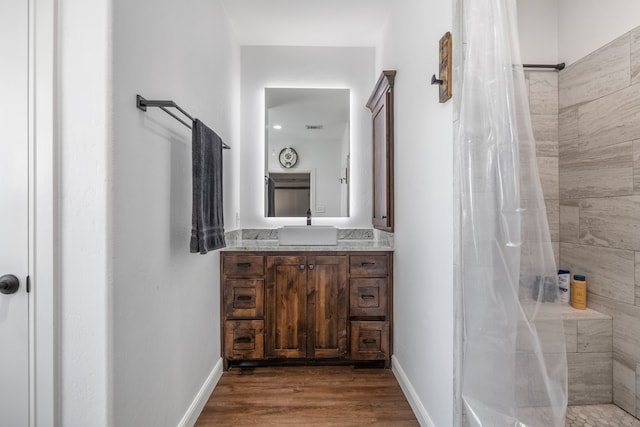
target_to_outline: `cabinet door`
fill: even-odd
[[[307,299],[309,328],[308,337],[309,358],[341,358],[347,353],[347,294],[346,290],[347,270],[347,256],[308,256],[307,260],[308,268],[308,295]]]
[[[264,314],[264,279],[226,279],[224,282],[224,311],[226,319],[240,319],[263,318]]]
[[[388,278],[352,278],[350,282],[350,315],[356,317],[380,317],[384,318],[387,314],[387,287]]]
[[[394,225],[394,165],[393,148],[394,128],[393,89],[396,71],[391,70],[383,72],[375,87],[367,104],[372,114],[373,128],[373,226],[379,229],[392,232]]]
[[[264,357],[264,322],[261,320],[241,320],[229,321],[224,322],[224,328],[225,358],[230,360],[261,359]]]
[[[267,350],[267,357],[274,358],[306,358],[307,349],[306,344],[307,319],[306,304],[307,295],[306,282],[306,257],[290,256],[268,256],[267,261]]]
[[[351,356],[353,360],[389,360],[389,322],[383,321],[351,321]]]
[[[223,272],[226,276],[233,277],[262,277],[264,274],[264,257],[259,255],[235,254],[231,255],[227,254],[223,254],[222,264],[223,266]]]

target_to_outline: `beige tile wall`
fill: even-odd
[[[588,307],[613,316],[613,355],[612,366],[614,403],[631,413],[640,417],[640,27],[617,39],[558,73],[558,98],[551,96],[547,104],[558,101],[558,152],[560,268],[570,269],[574,274],[586,274],[589,285]],[[583,334],[603,334],[596,325],[586,325]],[[577,346],[579,351],[581,333],[579,325]],[[548,153],[540,149],[539,155]]]
[[[559,163],[558,136],[558,76],[557,72],[541,71],[528,71],[524,73],[527,85],[533,131],[536,142],[536,151],[538,167],[546,207],[550,233],[557,265],[559,261],[560,224],[559,183],[558,167]]]
[[[612,355],[612,317],[586,309],[583,313],[575,311],[569,316],[565,313],[564,327],[568,368],[569,405],[612,403],[614,390],[612,385],[614,362]]]

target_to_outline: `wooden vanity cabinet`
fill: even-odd
[[[230,363],[247,361],[262,362],[291,360],[382,361],[388,366],[390,359],[390,315],[392,254],[387,252],[365,253],[327,253],[309,252],[287,253],[270,252],[256,253],[221,252],[223,351],[226,369]]]

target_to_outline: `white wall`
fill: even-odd
[[[593,0],[517,0],[518,10],[521,53],[522,61],[526,63],[551,63],[564,62],[569,65],[601,47],[634,28],[640,25],[640,2],[633,0],[613,0],[609,1]]]
[[[560,59],[569,65],[617,38],[632,29],[640,25],[640,3],[636,0],[559,0],[558,18],[559,54]]]
[[[558,47],[558,0],[517,0],[519,32],[521,53],[521,59],[523,63],[534,64],[555,64],[566,60],[559,56]]]
[[[138,93],[149,99],[171,99],[217,132],[233,149],[224,151],[224,212],[227,230],[235,228],[235,215],[239,210],[239,48],[231,33],[218,0],[188,0],[177,2],[166,0],[114,0],[114,64],[113,251],[113,332],[114,424],[118,426],[176,426],[220,357],[219,278],[219,253],[189,254],[191,226],[191,131],[157,108],[150,108],[145,114],[135,108],[135,97]]]
[[[241,50],[241,136],[242,140],[241,207],[242,228],[268,228],[295,223],[304,224],[306,219],[264,218],[264,177],[265,173],[264,124],[264,87],[334,88],[349,88],[351,92],[351,193],[350,218],[318,218],[315,223],[354,228],[371,226],[372,181],[371,124],[370,114],[365,105],[375,82],[374,67],[374,48],[304,47],[277,47],[243,46]]]
[[[57,397],[59,408],[57,425],[74,426],[105,426],[111,423],[111,380],[109,374],[111,359],[111,274],[110,265],[111,243],[110,204],[112,175],[109,166],[111,139],[111,0],[59,0],[58,5],[58,53],[59,79],[57,88],[59,145],[56,166],[58,173],[58,245],[56,249],[59,289],[56,300],[58,312],[59,344],[57,350],[59,368]]]
[[[430,76],[438,71],[438,40],[452,28],[452,1],[395,0],[385,36],[377,58],[378,74],[383,69],[396,69],[395,91],[395,196],[394,337],[394,356],[413,387],[418,404],[417,411],[423,420],[430,418],[435,426],[453,426],[453,181],[452,100],[443,105],[438,102],[438,89],[429,84]]]

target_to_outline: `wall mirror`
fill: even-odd
[[[350,89],[265,88],[265,217],[304,217],[310,208],[313,217],[349,217],[349,173]]]

